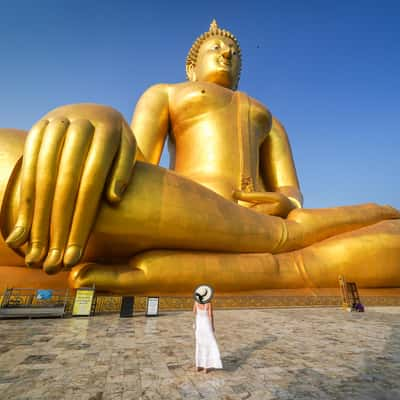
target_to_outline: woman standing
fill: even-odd
[[[195,356],[196,364],[196,370],[199,371],[203,368],[206,374],[209,369],[222,369],[222,364],[219,351],[214,332],[215,332],[214,326],[213,311],[211,301],[213,295],[213,291],[211,287],[206,285],[201,285],[195,290],[194,295],[195,301],[193,311],[196,317],[195,327],[196,345],[196,352]]]

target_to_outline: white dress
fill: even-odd
[[[208,310],[201,310],[196,305],[196,330],[195,334],[196,338],[196,367],[220,369],[223,368],[217,343],[208,314]]]

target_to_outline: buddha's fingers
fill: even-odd
[[[48,241],[51,208],[56,182],[59,159],[64,141],[66,131],[68,130],[69,120],[62,118],[57,118],[49,122],[44,134],[37,163],[36,179],[35,196],[35,200],[30,240],[29,250],[25,257],[25,261],[28,266],[33,266],[43,260],[47,249]]]
[[[79,262],[86,244],[93,225],[106,179],[120,142],[120,135],[115,135],[115,130],[112,126],[105,124],[100,124],[96,129],[93,140],[85,165],[82,176],[67,246],[63,261],[66,267],[71,267]]]
[[[274,192],[246,192],[237,190],[233,192],[233,196],[235,199],[257,204],[258,203],[272,203],[280,201],[282,199],[282,195],[280,193]]]
[[[49,252],[43,266],[44,271],[51,274],[59,271],[62,267],[64,251],[67,242],[75,205],[76,198],[78,193],[80,180],[94,132],[94,127],[88,120],[76,120],[71,123],[67,133],[62,153],[55,191],[51,216]]]
[[[234,191],[233,196],[238,200],[245,201],[254,204],[251,208],[253,210],[261,213],[267,215],[286,217],[288,214],[294,207],[289,198],[281,193],[275,192],[252,192]]]
[[[277,203],[271,203],[257,204],[249,208],[252,210],[258,212],[262,214],[267,215],[279,216],[280,214],[280,204],[276,202]]]
[[[107,198],[112,204],[120,201],[123,194],[130,181],[136,157],[136,153],[137,149],[136,140],[129,126],[123,120],[122,128],[121,144],[113,166],[107,190]]]
[[[37,165],[37,162],[40,148],[45,130],[49,122],[46,120],[41,120],[33,126],[29,133],[25,144],[22,167],[21,182],[21,189],[17,220],[13,230],[7,238],[6,243],[13,248],[17,248],[27,241],[31,227],[33,213],[35,189]]]

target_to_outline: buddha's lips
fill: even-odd
[[[232,64],[231,60],[226,60],[225,58],[221,57],[218,59],[218,63],[223,66],[227,67],[231,67],[232,65]]]

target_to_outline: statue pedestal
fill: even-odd
[[[314,288],[270,290],[217,294],[213,302],[216,309],[287,307],[340,307],[342,302],[339,287],[335,288]],[[68,285],[68,272],[64,272],[54,275],[47,275],[40,270],[17,267],[0,267],[0,297],[6,288],[59,289],[66,289]],[[400,288],[360,289],[359,292],[361,301],[367,308],[371,306],[400,306]],[[160,310],[191,310],[193,303],[192,295],[188,294],[187,296],[177,295],[160,296]],[[119,312],[121,296],[115,295],[99,294],[100,298],[98,312]],[[146,296],[136,296],[134,301],[137,311],[145,311]]]
[[[43,289],[64,289],[68,288],[68,272],[61,272],[55,275],[47,275],[39,269],[29,269],[25,267],[16,267],[0,266],[0,296],[6,288],[20,288]]]

